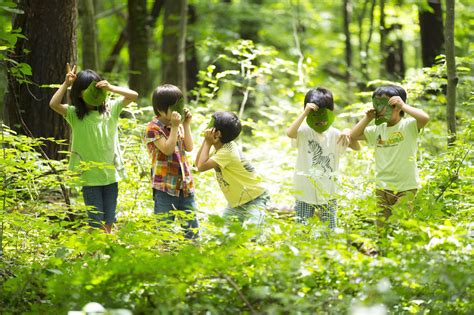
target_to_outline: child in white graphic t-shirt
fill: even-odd
[[[324,88],[314,88],[309,90],[305,96],[304,105],[304,110],[296,119],[287,130],[288,137],[296,140],[292,142],[298,149],[297,159],[294,176],[294,185],[296,202],[295,206],[297,221],[304,223],[316,214],[329,228],[334,230],[337,226],[336,217],[336,182],[340,155],[348,146],[355,150],[360,150],[358,141],[351,139],[348,129],[342,132],[335,128],[331,127],[335,117],[333,112],[334,108],[333,96],[331,92]]]

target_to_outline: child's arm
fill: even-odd
[[[344,129],[341,133],[341,134],[337,142],[338,143],[342,143],[343,146],[348,146],[353,150],[357,151],[361,149],[361,147],[358,141],[358,140],[355,139],[351,137],[350,133],[350,129]]]
[[[428,122],[430,119],[429,115],[422,110],[421,109],[417,109],[407,104],[398,96],[394,96],[389,99],[389,100],[388,104],[392,106],[396,107],[405,112],[414,118],[417,122],[417,126],[418,130],[422,129]]]
[[[316,104],[312,103],[307,103],[304,111],[297,118],[291,125],[287,130],[287,136],[294,139],[297,137],[297,132],[303,121],[307,116],[311,110],[317,111],[319,107]]]
[[[153,142],[158,149],[164,154],[168,156],[174,153],[178,137],[178,130],[181,119],[181,115],[177,112],[173,112],[171,116],[171,129],[170,134],[168,138],[162,137],[160,139],[156,140]]]
[[[66,93],[69,86],[75,81],[77,77],[76,73],[77,69],[75,65],[71,70],[69,63],[67,63],[67,72],[65,80],[58,90],[55,93],[51,99],[49,105],[51,109],[63,116],[65,116],[67,111],[68,105],[66,104],[60,104],[63,98]]]
[[[113,85],[111,85],[107,80],[103,80],[98,82],[97,81],[96,87],[110,92],[118,94],[124,97],[124,99],[122,103],[124,107],[138,98],[138,93],[135,91],[125,87],[121,87]]]
[[[185,150],[190,153],[193,149],[193,142],[192,135],[190,127],[190,123],[192,118],[192,114],[190,110],[186,108],[184,110],[185,118],[183,123],[184,133],[184,144]]]
[[[217,138],[216,132],[214,128],[205,131],[205,137],[201,147],[196,158],[196,166],[200,172],[202,172],[218,167],[218,164],[213,160],[209,158],[210,149]]]
[[[375,117],[375,109],[372,108],[365,111],[365,115],[363,119],[361,120],[351,129],[350,134],[351,139],[356,140],[354,141],[361,140],[366,140],[366,138],[364,134],[365,129],[368,125]]]

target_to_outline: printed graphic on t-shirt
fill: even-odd
[[[398,132],[391,133],[387,140],[383,140],[380,134],[377,137],[377,141],[376,143],[377,147],[387,147],[396,146],[396,145],[404,140],[404,137],[402,133],[397,131]]]
[[[332,163],[331,159],[334,159],[334,154],[324,155],[323,154],[323,150],[319,143],[317,141],[313,140],[309,140],[308,142],[308,146],[309,150],[308,153],[312,154],[312,167],[317,167],[321,168],[324,173],[332,173],[333,171]]]
[[[216,167],[215,170],[217,180],[220,187],[224,188],[229,186],[228,182],[223,178],[222,172],[220,168],[221,167]]]

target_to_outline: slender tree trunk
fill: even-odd
[[[403,79],[405,71],[404,52],[404,44],[403,40],[400,35],[396,35],[394,40],[389,40],[386,47],[387,55],[385,61],[385,65],[386,73],[390,79],[394,79],[399,80]],[[401,34],[402,25],[398,24],[392,24],[387,30],[387,37],[390,33],[395,32]]]
[[[419,20],[421,39],[423,67],[431,67],[434,63],[437,56],[443,52],[444,38],[443,29],[444,31],[441,0],[429,0],[428,4],[432,11],[431,12],[420,7],[419,16]]]
[[[349,86],[351,85],[352,80],[352,76],[351,72],[352,68],[352,48],[351,39],[350,26],[352,14],[352,6],[350,0],[344,0],[343,5],[343,26],[345,38],[345,60],[347,69],[346,70],[346,79]]]
[[[184,97],[186,104],[187,102],[187,79],[186,68],[187,64],[186,53],[186,39],[187,31],[188,9],[188,5],[187,0],[180,0],[181,2],[180,12],[179,29],[178,52],[178,69],[177,67],[178,75],[178,87],[182,90]]]
[[[166,1],[164,5],[163,34],[162,32],[162,83],[174,84],[181,89],[186,86],[183,81],[183,62],[187,59],[181,60],[178,57],[182,58],[185,54],[182,49],[182,41],[185,35],[180,33],[185,29],[181,20],[181,15],[184,11],[182,5],[187,1],[181,0],[177,1]],[[182,93],[186,94],[185,88]]]
[[[79,0],[78,5],[80,22],[82,39],[82,69],[92,69],[96,71],[99,69],[98,55],[97,51],[96,28],[95,16],[94,1],[92,0]]]
[[[31,82],[19,82],[8,70],[8,90],[5,98],[4,117],[7,125],[19,132],[34,137],[53,137],[57,139],[69,139],[69,132],[63,117],[51,110],[48,104],[56,89],[42,87],[43,85],[58,84],[64,81],[67,61],[75,65],[77,56],[76,51],[76,25],[77,5],[75,0],[64,0],[34,1],[20,0],[17,7],[25,12],[13,17],[13,29],[20,29],[27,39],[18,39],[14,51],[9,57],[16,61],[30,64],[32,71]],[[48,157],[58,159],[64,156],[57,151],[65,149],[48,141],[43,148]]]
[[[197,84],[197,78],[199,69],[196,46],[194,38],[190,36],[186,36],[186,60],[187,58],[186,67],[186,72],[187,78],[186,83],[186,87],[188,91],[194,89]],[[187,24],[189,28],[193,28],[198,19],[195,6],[189,3],[188,8],[188,22]]]
[[[146,96],[150,88],[148,64],[148,36],[146,0],[128,0],[128,8],[129,14],[128,23],[129,45],[129,84],[130,88],[137,91],[141,97]]]
[[[446,26],[445,30],[446,46],[447,81],[447,126],[449,135],[448,138],[448,145],[453,146],[456,139],[456,118],[455,114],[456,104],[456,88],[458,79],[456,72],[455,50],[454,37],[455,5],[455,0],[446,0]]]
[[[379,16],[379,20],[380,42],[379,47],[380,52],[379,54],[380,58],[379,75],[380,78],[384,78],[386,75],[386,70],[383,62],[386,58],[386,35],[385,14],[385,0],[380,0],[380,5],[379,3],[380,9]]]
[[[106,61],[102,72],[111,72],[114,68],[119,55],[122,49],[128,41],[128,22],[127,25],[123,28]],[[153,5],[148,21],[149,30],[151,30],[155,27],[156,21],[159,16],[165,0],[156,0]]]
[[[358,21],[358,28],[359,26],[358,34],[359,48],[358,46],[359,51],[360,69],[365,79],[368,79],[367,63],[366,60],[367,56],[365,54],[363,40],[363,23],[366,13],[369,0],[365,0],[363,6],[361,13],[359,14]]]

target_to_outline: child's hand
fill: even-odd
[[[399,110],[403,110],[402,109],[405,104],[405,103],[401,98],[400,96],[393,96],[389,99],[388,104]]]
[[[205,130],[204,134],[204,138],[205,142],[209,143],[210,144],[215,144],[218,139],[217,130],[216,132],[215,128],[212,128]]]
[[[75,64],[71,70],[71,68],[69,63],[67,63],[67,67],[66,71],[65,84],[66,82],[67,86],[71,86],[76,79],[77,77],[76,71],[77,73],[77,68]]]
[[[103,89],[110,92],[111,90],[111,85],[107,80],[103,80],[96,83],[96,88]]]
[[[311,110],[316,111],[319,109],[318,105],[314,103],[307,103],[305,108],[305,112],[306,116]]]
[[[370,108],[365,111],[365,115],[370,121],[374,119],[376,114],[376,112],[374,108]]]
[[[189,125],[192,119],[192,115],[191,111],[187,108],[185,108],[184,111],[185,118],[183,124],[184,125]]]
[[[173,111],[171,115],[170,122],[172,127],[178,127],[180,125],[181,121],[181,116],[178,112],[174,111]]]
[[[350,142],[351,142],[350,129],[344,129],[341,133],[339,138],[337,142],[338,144],[340,143],[345,147],[349,146]]]

